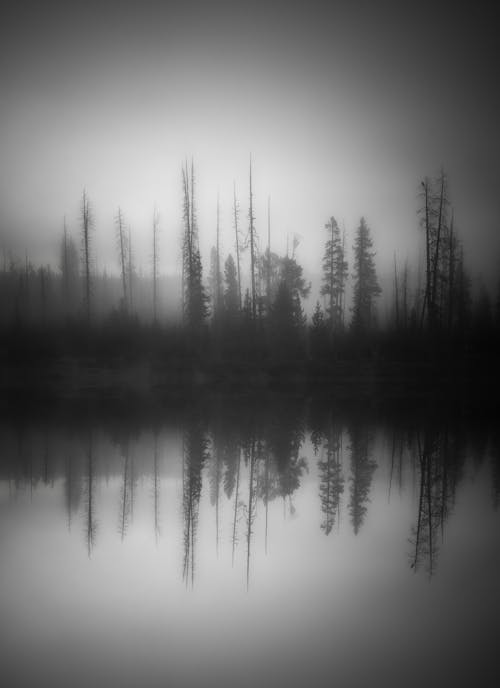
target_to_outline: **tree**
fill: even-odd
[[[325,250],[323,260],[323,283],[320,294],[328,298],[328,304],[326,310],[328,317],[331,332],[337,331],[342,327],[343,321],[343,301],[345,289],[345,285],[348,274],[348,265],[345,259],[344,243],[340,236],[340,231],[337,223],[333,215],[325,226],[328,232],[328,238],[325,245]]]
[[[224,298],[224,304],[225,310],[228,316],[233,317],[239,312],[239,292],[238,287],[237,272],[234,260],[231,253],[226,260],[224,268],[224,279],[225,283]]]
[[[184,228],[182,252],[183,256],[183,311],[186,324],[192,332],[199,332],[208,313],[208,299],[202,281],[202,264],[198,241],[198,232],[195,206],[194,181],[194,167],[192,162],[190,174],[186,163],[182,171],[184,203]]]
[[[317,301],[313,314],[311,327],[309,332],[310,336],[310,340],[311,354],[313,359],[322,358],[325,353],[326,353],[328,341],[327,328],[325,321],[324,314],[321,308],[319,301]]]
[[[153,272],[152,270],[153,288],[153,321],[157,323],[158,303],[158,276],[159,254],[159,239],[158,235],[159,231],[159,214],[155,206],[153,217],[153,245],[152,264]]]
[[[434,329],[446,323],[451,324],[450,308],[453,309],[453,285],[455,278],[455,264],[457,253],[456,240],[453,229],[453,222],[449,223],[448,217],[449,213],[448,187],[446,173],[442,170],[438,179],[430,180],[426,177],[421,183],[421,192],[422,206],[419,211],[422,217],[421,223],[425,230],[426,282],[421,317],[421,325],[423,325],[426,313],[428,326]]]
[[[240,257],[240,238],[238,225],[239,213],[239,206],[236,195],[236,190],[235,183],[233,183],[233,211],[234,219],[235,241],[236,258],[238,293],[238,302],[240,311],[242,306],[241,289]]]
[[[223,298],[221,266],[220,247],[220,209],[219,194],[217,194],[217,211],[216,234],[216,259],[215,282],[215,290],[214,313],[218,314],[223,305]]]
[[[133,293],[134,271],[134,267],[132,247],[131,228],[129,224],[128,229],[128,266],[127,271],[129,292],[128,294],[129,300],[129,304],[131,310],[133,307]]]
[[[122,287],[122,297],[121,306],[124,311],[128,311],[127,271],[128,259],[128,249],[125,233],[125,226],[123,214],[119,206],[115,221],[116,225],[116,235],[118,248]]]
[[[75,302],[76,295],[78,290],[78,252],[74,241],[68,233],[67,228],[66,221],[64,221],[63,237],[61,241],[60,256],[61,284],[62,288],[64,305],[66,312],[70,311]]]
[[[252,162],[250,157],[249,180],[249,212],[248,216],[249,222],[249,233],[250,255],[251,287],[251,307],[252,319],[255,320],[257,312],[256,310],[257,300],[256,282],[257,254],[256,241],[257,239],[254,225],[255,219],[253,211],[253,198],[252,175]]]
[[[301,298],[306,298],[310,290],[310,284],[307,284],[302,274],[303,270],[294,258],[283,257],[279,261],[279,279],[277,289],[271,307],[268,320],[275,353],[284,358],[295,355],[301,347],[304,332],[305,318],[302,307]]]
[[[375,298],[379,296],[381,292],[376,273],[374,260],[375,252],[371,251],[373,244],[368,226],[363,216],[356,231],[354,247],[354,291],[352,312],[353,316],[351,324],[353,332],[361,332],[369,330],[373,326],[375,315]]]
[[[84,288],[85,299],[84,306],[89,323],[91,316],[91,232],[93,228],[93,217],[91,208],[86,189],[84,189],[82,197],[81,211],[82,227],[82,253],[85,290]]]

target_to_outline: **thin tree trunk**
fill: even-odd
[[[235,239],[236,256],[237,266],[238,290],[238,294],[239,310],[241,311],[242,304],[241,289],[240,261],[240,248],[239,244],[238,223],[238,209],[235,186],[235,182],[233,182],[233,201],[234,217]]]
[[[252,177],[252,162],[250,156],[249,181],[249,219],[251,266],[251,284],[252,306],[252,316],[254,321],[256,318],[256,295],[255,272],[255,246],[254,227],[253,204]]]

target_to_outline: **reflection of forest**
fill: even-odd
[[[238,550],[244,558],[247,586],[250,581],[257,528],[266,553],[275,510],[271,514],[270,505],[281,499],[284,517],[295,514],[295,502],[307,471],[316,482],[318,525],[323,533],[333,538],[341,526],[358,535],[369,517],[375,471],[386,478],[389,501],[396,491],[413,495],[414,513],[409,550],[410,568],[434,574],[447,520],[451,516],[467,461],[474,473],[489,462],[493,506],[497,509],[500,502],[500,442],[498,432],[490,432],[488,425],[456,423],[449,419],[438,422],[399,419],[391,424],[364,413],[353,414],[286,396],[282,398],[211,403],[192,406],[190,413],[166,413],[164,420],[134,425],[128,418],[99,421],[81,417],[69,424],[47,419],[40,424],[14,419],[0,427],[0,476],[11,497],[34,494],[40,486],[51,488],[62,481],[67,528],[82,530],[89,557],[99,542],[99,524],[105,510],[100,507],[101,485],[113,479],[119,487],[114,511],[118,535],[123,541],[133,528],[134,504],[140,486],[148,488],[151,528],[157,543],[162,535],[162,489],[167,471],[180,484],[183,552],[182,571],[187,585],[195,581],[197,541],[200,519],[212,512],[215,554],[228,543],[233,566]],[[200,504],[206,495],[210,510],[200,510]],[[164,462],[167,454],[170,461],[168,471]]]

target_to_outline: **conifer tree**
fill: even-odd
[[[186,162],[182,172],[183,183],[184,209],[183,259],[183,310],[185,322],[191,331],[199,332],[208,313],[208,299],[202,281],[202,264],[198,240],[198,231],[195,204],[194,167],[192,163],[190,173]]]
[[[345,258],[344,245],[340,235],[340,230],[333,215],[325,226],[325,228],[328,232],[328,238],[325,244],[325,249],[323,259],[323,284],[321,288],[321,295],[326,296],[328,300],[326,310],[328,317],[331,332],[337,331],[342,327],[343,300],[348,272],[348,266]]]
[[[224,306],[227,314],[233,316],[239,311],[239,298],[238,287],[237,272],[234,260],[231,253],[226,260],[224,270],[225,291],[224,292]]]
[[[353,315],[351,325],[353,331],[360,332],[368,330],[373,326],[375,315],[375,299],[380,295],[381,291],[377,278],[374,260],[375,253],[371,250],[373,246],[369,228],[363,216],[356,231],[354,247],[354,280]]]

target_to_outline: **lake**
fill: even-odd
[[[7,414],[0,423],[0,559],[1,681],[4,686],[219,686],[497,686],[500,603],[500,432],[488,418],[431,407],[382,409],[365,402],[335,403],[329,400],[283,394],[183,399],[153,406],[104,405],[97,410],[92,404]]]

